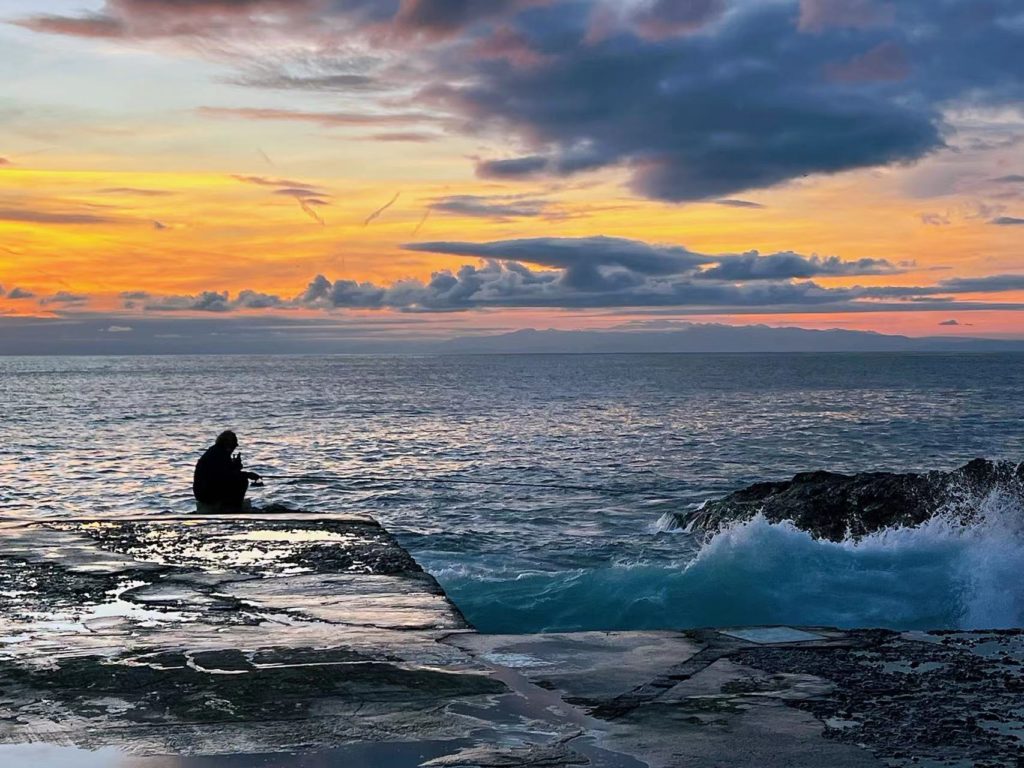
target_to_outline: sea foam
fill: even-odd
[[[857,539],[834,542],[815,538],[788,522],[772,523],[760,516],[728,527],[708,539],[688,562],[672,565],[637,562],[600,565],[568,571],[515,573],[510,562],[496,572],[473,566],[440,569],[438,576],[471,621],[482,631],[501,632],[684,628],[733,625],[785,624],[906,629],[1018,627],[1024,624],[1024,510],[998,492],[981,500],[976,521],[967,526],[942,514],[917,527],[888,529]]]

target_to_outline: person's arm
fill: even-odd
[[[244,470],[241,455],[240,453],[233,457],[232,458],[232,464],[235,469],[240,474],[246,477],[253,482],[261,482],[262,480],[261,476],[257,473],[253,472],[248,472]]]

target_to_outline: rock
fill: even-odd
[[[816,537],[836,541],[860,537],[887,528],[916,526],[939,514],[948,514],[966,525],[979,516],[980,502],[993,493],[1004,493],[1017,502],[1024,502],[1024,464],[976,459],[950,472],[905,473],[871,472],[848,475],[824,471],[799,473],[791,481],[757,483],[706,504],[699,509],[674,515],[678,526],[711,535],[727,525],[751,519],[761,513],[770,522],[790,521]]]

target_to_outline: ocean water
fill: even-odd
[[[0,518],[184,514],[194,508],[190,488],[193,463],[221,429],[235,428],[248,467],[272,477],[251,498],[322,512],[372,514],[392,530],[480,629],[493,632],[674,628],[729,624],[786,623],[909,628],[1023,626],[1024,618],[1024,511],[996,495],[983,501],[984,520],[968,529],[938,519],[918,529],[887,531],[856,542],[823,543],[788,525],[752,520],[704,542],[665,526],[665,516],[754,481],[783,478],[803,470],[918,470],[955,467],[976,456],[1024,461],[1024,355],[623,355],[565,356],[0,358]],[[485,480],[485,484],[436,482],[452,480]]]

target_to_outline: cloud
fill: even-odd
[[[687,0],[683,2],[676,0],[651,0],[634,10],[631,21],[644,36],[656,40],[696,31],[722,16],[726,7],[724,0]]]
[[[922,213],[920,216],[921,222],[926,225],[933,226],[948,226],[951,222],[947,215],[935,213]]]
[[[0,156],[0,167],[8,166],[12,164],[11,162],[8,158]]]
[[[1000,226],[1015,226],[1024,225],[1024,218],[1008,216],[1001,216],[992,220],[991,223]]]
[[[763,256],[754,251],[743,255],[719,257],[718,265],[699,273],[699,278],[738,281],[802,279],[825,276],[886,275],[906,271],[905,267],[896,265],[885,259],[864,258],[854,261],[844,261],[834,256],[824,258],[817,256],[805,257],[792,252],[777,253]]]
[[[157,296],[144,292],[129,292],[120,294],[125,299],[127,308],[134,308],[134,301],[144,301],[144,310],[155,312],[199,312],[224,313],[239,310],[253,310],[279,308],[285,308],[289,304],[277,296],[246,289],[239,292],[233,300],[228,291],[203,291],[195,295],[177,295]]]
[[[385,204],[372,212],[364,221],[364,226],[367,226],[379,217],[397,202],[402,192],[398,192]]]
[[[764,209],[764,205],[756,202],[740,199],[722,198],[724,199],[714,200],[715,204],[722,206],[737,208]]]
[[[271,194],[289,197],[295,199],[302,211],[321,226],[327,226],[324,218],[316,211],[314,206],[326,206],[330,204],[324,198],[328,197],[327,193],[319,187],[294,180],[253,175],[232,175],[237,181],[258,186],[274,188]]]
[[[20,22],[21,26],[39,32],[89,38],[116,38],[128,36],[128,30],[124,23],[115,18],[101,14],[91,14],[79,17],[70,17],[44,14],[31,17]]]
[[[6,293],[9,300],[26,300],[35,298],[37,294],[19,287],[15,287]]]
[[[235,84],[268,89],[348,93],[380,90],[384,86],[375,78],[369,75],[353,73],[341,73],[306,75],[294,75],[281,72],[270,71],[265,73],[252,75],[237,79]]]
[[[938,293],[976,293],[1024,291],[1024,274],[1003,274],[974,278],[952,278],[940,281],[934,291]]]
[[[40,224],[57,224],[80,225],[107,224],[116,223],[114,219],[98,215],[41,211],[25,209],[0,208],[0,221],[7,221]]]
[[[199,115],[214,118],[227,118],[268,121],[286,121],[311,123],[330,128],[377,126],[406,126],[416,123],[435,123],[440,119],[437,115],[424,112],[392,112],[388,113],[362,112],[316,112],[271,108],[228,108],[204,106],[197,109]]]
[[[58,304],[67,305],[80,305],[89,302],[89,296],[84,294],[78,294],[65,291],[61,291],[49,296],[44,297],[39,300],[40,305]]]
[[[604,237],[581,238],[539,238],[478,243],[456,242],[429,242],[408,244],[403,246],[408,250],[518,262],[566,270],[569,283],[581,285],[618,270],[617,279],[623,279],[627,273],[643,276],[686,275],[703,280],[747,281],[756,280],[779,280],[811,277],[892,274],[904,271],[908,265],[895,265],[888,260],[867,258],[847,262],[837,257],[804,256],[791,252],[762,255],[756,251],[739,254],[700,254],[681,246],[650,244],[641,241]]]
[[[313,23],[321,3],[316,0],[108,0],[100,10],[85,13],[81,16],[37,15],[19,21],[22,26],[41,32],[82,37],[138,39],[205,37],[229,34],[244,29],[251,31],[262,29],[294,29]]]
[[[800,7],[799,27],[802,31],[821,32],[831,28],[866,29],[874,27],[891,25],[895,19],[895,12],[893,6],[879,0],[801,0]]]
[[[456,195],[436,199],[430,203],[430,208],[434,211],[472,217],[501,219],[535,217],[541,216],[548,212],[549,203],[544,200],[515,195],[480,196],[476,195]]]
[[[111,187],[97,190],[97,192],[103,194],[132,196],[147,197],[161,197],[173,195],[175,193],[167,190],[127,187]]]
[[[925,100],[885,91],[851,74],[843,83],[822,78],[822,69],[844,51],[861,55],[856,43],[798,34],[785,4],[747,4],[708,33],[655,42],[622,34],[588,44],[571,29],[562,34],[561,51],[526,69],[504,61],[479,62],[465,74],[465,84],[437,87],[431,92],[439,105],[464,116],[469,125],[490,127],[517,136],[529,151],[512,157],[482,160],[478,165],[479,176],[503,179],[569,175],[599,168],[622,167],[631,174],[631,188],[641,196],[673,202],[720,198],[744,190],[768,187],[812,173],[829,173],[919,159],[942,145],[940,110]],[[535,20],[531,39],[543,50],[542,20]],[[860,66],[862,76],[879,63],[877,53]],[[565,18],[545,19],[565,27]],[[894,75],[892,67],[873,74]],[[904,86],[909,93],[917,81]]]
[[[134,328],[130,326],[118,325],[111,325],[101,330],[106,333],[128,333],[133,332]]]
[[[382,132],[369,135],[367,138],[374,141],[387,142],[426,143],[439,140],[441,136],[432,133],[408,131],[398,131],[396,132]]]
[[[538,0],[402,0],[401,6],[393,21],[398,30],[420,32],[435,36],[451,35],[478,21],[504,15],[514,10],[538,3]]]
[[[349,110],[326,112],[272,108],[206,107],[199,114],[221,118],[292,121],[328,128],[379,126],[417,135],[419,125],[432,125],[511,148],[502,156],[485,157],[476,165],[480,176],[509,179],[539,176],[563,177],[607,168],[625,173],[635,194],[668,202],[726,199],[811,175],[914,162],[946,146],[947,116],[955,110],[1015,107],[1024,97],[1024,32],[1018,0],[899,0],[788,0],[766,3],[713,0],[635,0],[629,3],[582,0],[107,0],[99,11],[78,16],[35,16],[21,23],[41,31],[132,39],[163,37],[194,42],[189,50],[231,59],[243,74],[241,81],[255,86],[358,94],[364,97]],[[616,23],[596,35],[595,17],[616,15]]]
[[[408,250],[491,259],[509,260],[568,270],[582,275],[589,274],[598,267],[618,267],[644,275],[663,275],[678,274],[708,262],[709,258],[679,246],[665,245],[653,245],[640,241],[598,236],[581,238],[540,238],[509,240],[486,243],[448,242],[428,242],[408,244],[402,247]]]
[[[886,41],[861,54],[856,55],[847,61],[831,65],[827,69],[828,74],[834,81],[852,83],[865,83],[903,80],[910,76],[911,70],[906,50],[900,45],[891,41]]]
[[[1024,183],[1024,175],[1018,174],[1012,174],[999,177],[993,179],[994,182],[1003,183]]]
[[[950,320],[943,321],[938,324],[940,326],[959,326],[962,324],[955,319],[948,319]]]

